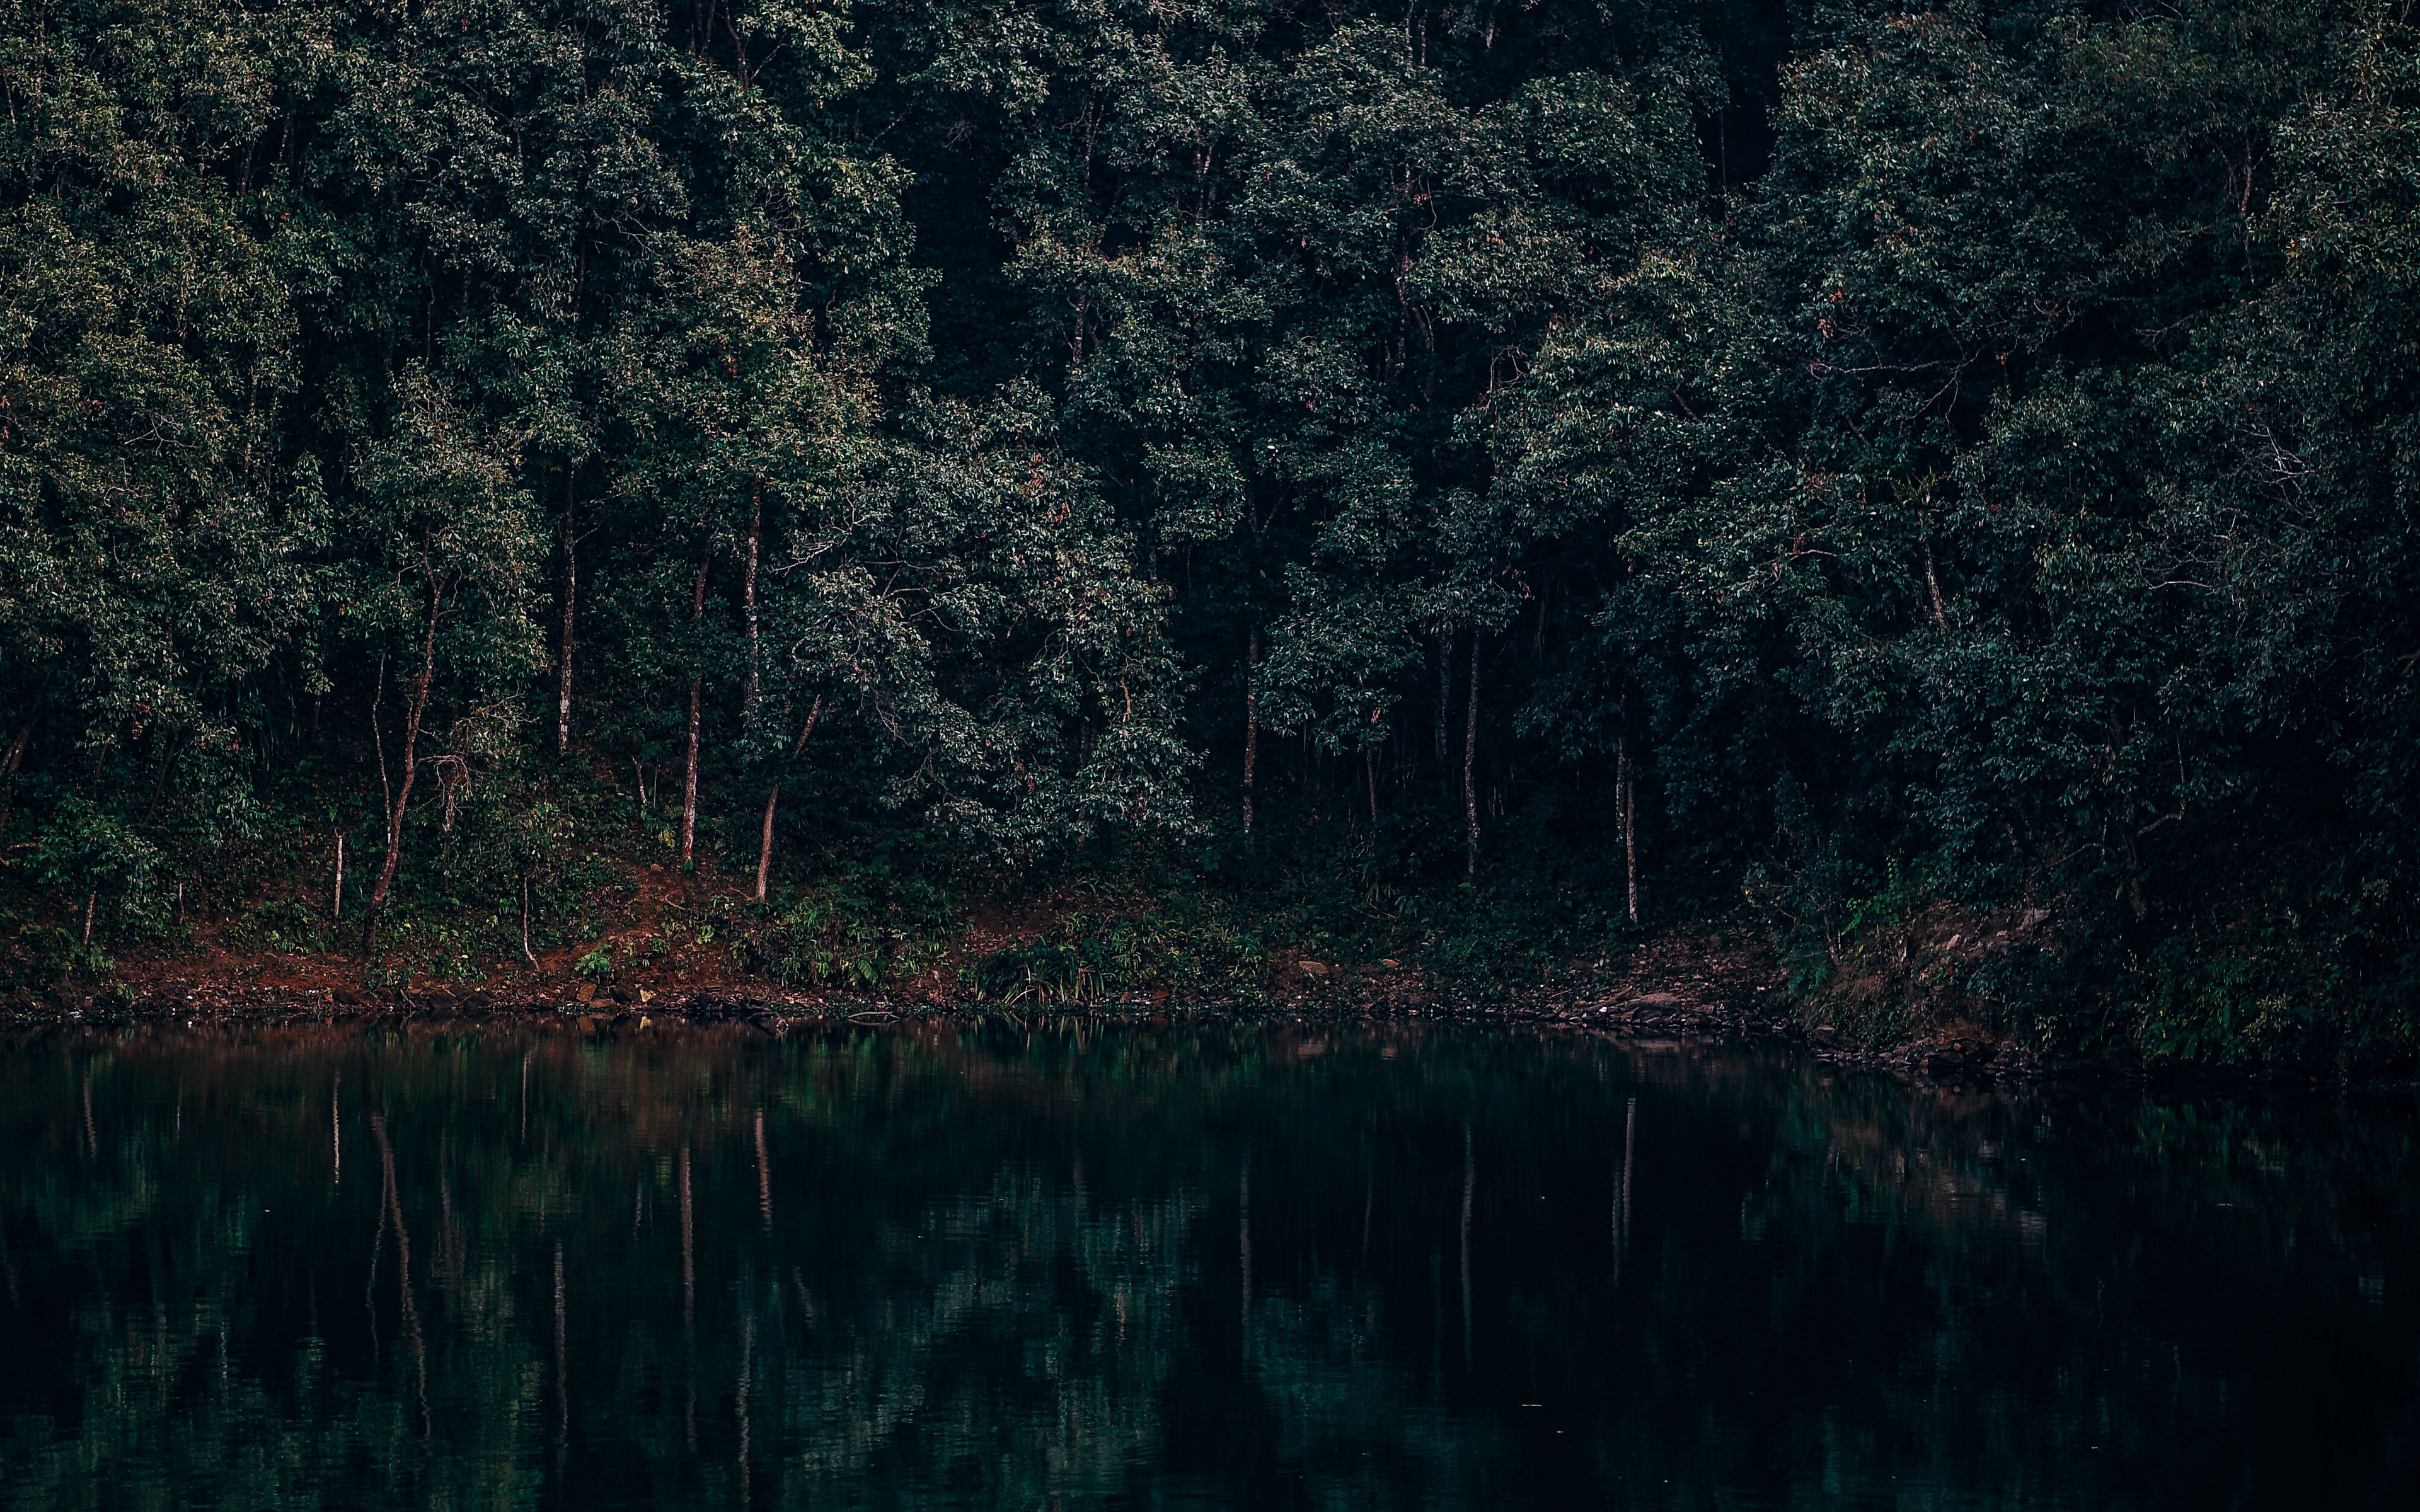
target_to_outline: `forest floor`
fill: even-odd
[[[1064,924],[1066,899],[982,910],[948,949],[926,952],[915,972],[874,988],[791,985],[745,969],[709,939],[662,950],[668,921],[694,910],[690,882],[659,867],[625,898],[613,929],[524,959],[490,963],[474,981],[431,972],[371,972],[356,952],[241,944],[207,930],[176,949],[130,953],[104,982],[63,981],[55,993],[0,1008],[0,1026],[239,1026],[356,1019],[387,1022],[551,1019],[596,1035],[629,1032],[659,1024],[744,1021],[775,1032],[798,1024],[1081,1015],[1164,1024],[1181,1019],[1438,1021],[1573,1027],[1638,1039],[1788,1039],[1822,1058],[1872,1066],[1938,1082],[1976,1081],[2021,1070],[1967,1026],[1952,1025],[1915,1041],[1882,1046],[1854,1043],[1806,1025],[1788,1001],[1783,972],[1760,931],[1737,918],[1669,928],[1596,960],[1550,963],[1532,982],[1459,982],[1405,959],[1276,949],[1258,962],[1258,979],[1235,992],[1182,994],[1143,981],[1119,991],[1053,995],[1019,988],[985,992],[972,981],[972,965],[1031,948]],[[601,980],[580,969],[602,947],[619,947],[627,964]]]
[[[1388,1015],[1470,1015],[1522,1019],[1606,1017],[1668,1026],[1686,1022],[1739,1027],[1783,1020],[1780,974],[1763,947],[1734,933],[1697,926],[1671,929],[1602,963],[1558,963],[1532,984],[1450,985],[1416,962],[1286,950],[1270,954],[1260,980],[1236,993],[1183,995],[1144,981],[1124,991],[1056,995],[1025,991],[985,993],[965,982],[965,964],[1032,944],[1044,931],[1015,916],[993,910],[970,926],[956,949],[933,956],[916,974],[872,989],[791,985],[740,968],[724,951],[677,951],[615,970],[609,980],[583,980],[578,963],[597,946],[558,948],[527,961],[496,962],[483,980],[466,981],[422,972],[373,983],[359,955],[332,950],[249,949],[222,944],[128,955],[107,982],[64,981],[56,993],[0,1013],[14,1020],[128,1012],[143,1018],[365,1011],[549,1012],[611,1017],[639,1014],[726,1017],[733,1013],[1020,1011],[1361,1011]]]
[[[891,1020],[1001,1015],[1450,1020],[1570,1026],[1646,1038],[1790,1038],[1825,1058],[1881,1065],[1935,1081],[1962,1081],[2039,1071],[1967,1022],[1939,1024],[1881,1041],[1838,1033],[1791,994],[1766,929],[1743,914],[1644,933],[1590,925],[1560,901],[1526,905],[1556,921],[1566,944],[1501,949],[1500,917],[1372,911],[1346,887],[1295,891],[1291,902],[1249,886],[1106,884],[1096,876],[908,910],[834,887],[792,889],[771,907],[752,901],[752,879],[706,863],[694,872],[627,854],[604,856],[574,918],[521,949],[517,919],[449,906],[434,896],[391,912],[373,958],[364,956],[357,912],[332,919],[289,870],[245,866],[223,884],[229,901],[196,902],[168,936],[83,960],[29,989],[21,947],[15,988],[0,992],[0,1025],[243,1024],[361,1017],[416,1020],[549,1015],[597,1032],[668,1021]],[[38,917],[39,900],[23,899],[14,918]]]

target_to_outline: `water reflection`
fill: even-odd
[[[2059,1093],[2011,1099],[1912,1090],[1758,1052],[1461,1031],[1336,1033],[1133,1027],[1106,1032],[673,1030],[596,1035],[460,1028],[22,1040],[0,1048],[0,1499],[20,1507],[389,1504],[556,1506],[2409,1506],[2420,1486],[2420,1208],[2408,1103]]]

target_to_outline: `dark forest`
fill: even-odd
[[[2420,41],[2406,3],[1616,1],[970,0],[0,0],[0,992],[23,1002],[121,993],[135,964],[202,956],[338,962],[354,980],[627,983],[666,960],[791,985],[1048,999],[1248,994],[1295,958],[1412,960],[1440,981],[1515,989],[1679,927],[1755,936],[1806,1021],[1880,1040],[1954,1019],[2048,1050],[2144,1061],[2345,1070],[2410,1064],[2420,1029]]]

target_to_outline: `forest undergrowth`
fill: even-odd
[[[154,917],[85,936],[80,916],[33,889],[0,890],[0,1003],[23,1012],[71,1005],[174,1012],[181,1001],[390,1005],[434,994],[515,1007],[629,1006],[692,994],[780,993],[836,1000],[1019,1006],[1037,1012],[1114,1004],[1264,1006],[1346,990],[1410,1007],[1511,995],[1573,981],[1619,961],[1641,935],[1573,879],[1481,890],[1458,878],[1406,885],[1390,877],[1368,825],[1342,825],[1331,840],[1175,843],[1114,837],[1046,868],[973,868],[918,830],[864,813],[799,858],[760,901],[737,825],[707,825],[690,867],[678,863],[674,816],[640,804],[632,784],[572,765],[558,769],[547,801],[555,824],[542,862],[492,809],[461,808],[399,874],[373,949],[365,947],[359,889],[379,858],[352,852],[340,882],[334,834],[325,823],[272,822],[210,857],[208,886],[180,886]]]

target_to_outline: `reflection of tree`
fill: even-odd
[[[1668,1479],[1775,1502],[1889,1483],[1937,1501],[2145,1504],[2256,1473],[2241,1405],[2274,1369],[2274,1337],[2356,1365],[2342,1438],[2416,1399],[2374,1280],[2413,1240],[2410,1125],[2321,1107],[2095,1094],[2006,1101],[1916,1091],[1758,1056],[1490,1036],[1145,1030],[1096,1035],[927,1030],[761,1038],[701,1029],[606,1041],[566,1033],[297,1034],[23,1045],[0,1054],[0,1270],[8,1283],[0,1439],[15,1506],[925,1504],[1012,1507],[1284,1498],[1317,1506],[1477,1506],[1563,1499],[1658,1501]]]
[[[1082,1188],[942,1137],[970,1106],[1048,1090],[985,1066],[929,1066],[870,1036],[799,1045],[773,1076],[718,1040],[608,1048],[552,1039],[508,1057],[473,1044],[291,1038],[264,1055],[241,1047],[84,1060],[86,1072],[119,1083],[100,1144],[30,1163],[0,1191],[15,1269],[44,1285],[79,1271],[107,1278],[70,1306],[70,1412],[10,1411],[9,1433],[43,1504],[102,1504],[147,1481],[205,1503],[309,1501],[357,1478],[430,1502],[494,1501],[501,1487],[536,1493],[556,1431],[657,1467],[694,1459],[687,1474],[638,1476],[675,1501],[686,1485],[737,1493],[737,1412],[744,1393],[753,1481],[795,1497],[842,1494],[913,1463],[937,1485],[986,1486],[1007,1505],[1088,1487],[1106,1495],[1157,1435],[1157,1402],[1183,1331],[1176,1308],[1193,1211],[1183,1193],[1100,1206]],[[76,1108],[64,1060],[10,1092],[12,1148],[39,1144],[45,1102]],[[776,1201],[783,1150],[878,1170],[884,1178]],[[747,1203],[737,1204],[728,1134],[745,1108]],[[128,1325],[151,1293],[180,1299],[153,1330]],[[343,1185],[342,1098],[354,1097],[351,1185]],[[695,1222],[681,1224],[687,1138],[694,1144]],[[322,1049],[352,1061],[330,1100]],[[708,1423],[692,1455],[686,1429],[702,1392]],[[991,1171],[979,1191],[948,1190],[968,1165]],[[552,1368],[558,1325],[580,1370]],[[758,1132],[770,1113],[772,1156],[758,1166]]]
[[[2333,1301],[2415,1235],[2415,1192],[2393,1176],[2416,1151],[2406,1117],[2341,1118],[2287,1101],[2045,1091],[2013,1097],[1923,1088],[1753,1057],[1634,1056],[1666,1140],[1727,1144],[1746,1160],[1710,1194],[1665,1193],[1697,1211],[1693,1221],[1668,1213],[1639,1278],[1652,1288],[1632,1354],[1653,1403],[1687,1401],[1726,1381],[1741,1392],[1727,1412],[1623,1414],[1604,1424],[1597,1451],[1603,1483],[1646,1496],[1670,1477],[1730,1462],[1777,1499],[1823,1500],[1889,1476],[1963,1505],[2196,1504],[2237,1498],[2257,1460],[2257,1432],[2299,1405],[2252,1402],[2276,1372],[2276,1334],[2301,1334],[2291,1352],[2332,1363],[2391,1352],[2366,1342]],[[2387,1401],[2348,1391],[2357,1415],[2388,1419],[2420,1405],[2407,1360],[2389,1365]]]
[[[878,1327],[852,1326],[838,1341],[794,1351],[781,1364],[780,1406],[784,1441],[804,1446],[783,1465],[786,1491],[811,1504],[845,1498],[886,1459],[913,1464],[912,1478],[1005,1506],[1045,1505],[1054,1496],[1091,1499],[1117,1492],[1157,1439],[1157,1400],[1183,1340],[1176,1298],[1185,1278],[1191,1210],[1183,1196],[1119,1211],[1091,1211],[1082,1192],[1031,1177],[1001,1179],[989,1192],[936,1203],[909,1227],[891,1227],[874,1237],[875,1262],[892,1280]]]
[[[1289,1464],[1353,1466],[1353,1477],[1322,1477],[1310,1488],[1311,1504],[1342,1507],[1494,1506],[1505,1504],[1498,1479],[1505,1462],[1506,1441],[1489,1413],[1454,1413],[1421,1392],[1418,1370],[1391,1357],[1383,1303],[1376,1291],[1324,1280],[1297,1296],[1258,1298],[1250,1320],[1250,1374],[1276,1427],[1276,1456]]]

